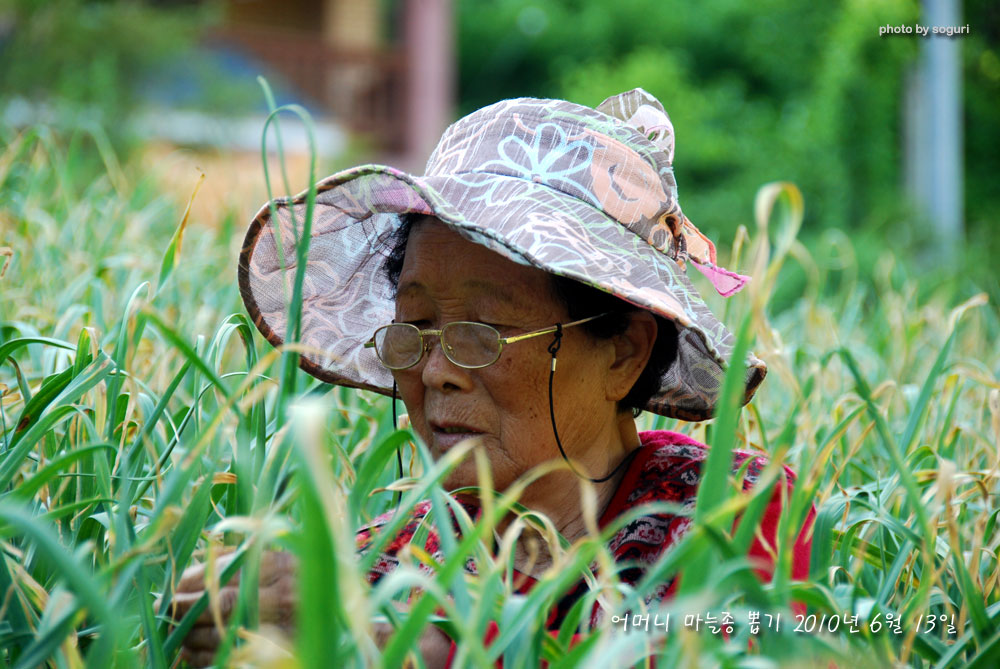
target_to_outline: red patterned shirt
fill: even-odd
[[[666,431],[640,432],[641,447],[634,453],[622,480],[600,520],[602,528],[627,511],[651,502],[671,502],[693,510],[696,500],[701,468],[709,450],[706,446],[683,434]],[[691,518],[667,513],[648,513],[623,526],[610,540],[609,548],[616,561],[623,564],[618,576],[625,584],[634,585],[642,578],[648,565],[652,565],[681,538],[690,526]],[[755,559],[761,580],[769,580],[773,569],[772,552],[766,544],[774,545],[783,498],[787,499],[796,476],[785,466],[785,489],[777,485],[760,522],[760,529],[749,551],[749,556]],[[398,565],[397,552],[410,541],[430,511],[430,502],[420,502],[414,509],[412,517],[377,560],[368,578],[373,584]],[[793,547],[792,578],[800,581],[808,576],[811,543],[809,530],[816,513],[812,508]],[[765,458],[759,453],[734,450],[733,472],[739,471],[747,459],[753,458],[744,471],[744,490],[755,484],[765,464]],[[586,590],[586,584],[582,581],[560,600],[549,616],[548,628],[556,629],[572,605]],[[391,521],[392,512],[379,517],[357,535],[358,552],[365,552],[371,545],[373,532]],[[439,562],[444,560],[438,536],[430,522],[423,549]],[[650,599],[668,598],[676,591],[678,578],[660,586]],[[536,581],[524,575],[517,591],[527,593]],[[477,511],[472,505],[463,504],[470,516],[476,517]],[[596,623],[601,614],[596,605],[592,615],[592,625]],[[465,569],[475,574],[475,565],[470,560]]]

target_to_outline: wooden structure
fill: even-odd
[[[418,169],[451,116],[453,92],[451,0],[401,0],[389,5],[379,0],[227,0],[224,25],[214,32],[212,39],[236,47],[265,63],[309,102],[330,115],[347,129],[368,137],[381,154],[393,157],[402,168]]]

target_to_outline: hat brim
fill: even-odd
[[[326,382],[391,394],[392,376],[364,346],[376,328],[391,321],[394,315],[393,288],[382,268],[390,249],[387,241],[404,213],[432,214],[467,237],[514,261],[585,283],[673,321],[679,332],[678,356],[645,409],[661,415],[699,421],[712,415],[734,341],[732,335],[714,316],[677,263],[591,204],[558,190],[524,178],[482,172],[416,177],[386,166],[366,165],[332,175],[318,184],[302,298],[301,344],[324,354],[305,353],[300,364],[306,372]],[[270,206],[262,207],[249,228],[241,253],[238,274],[240,291],[254,324],[275,347],[283,343],[294,265],[296,239],[304,221],[308,191],[275,204],[278,220],[272,220]],[[767,371],[763,363],[752,355],[747,361],[745,402],[750,399]],[[283,243],[275,245],[275,229]]]

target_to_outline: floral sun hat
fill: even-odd
[[[608,99],[594,109],[565,101],[523,98],[500,101],[462,118],[447,129],[430,158],[424,176],[414,176],[383,165],[363,165],[334,174],[318,183],[302,297],[301,343],[321,353],[304,353],[300,367],[322,381],[391,395],[392,375],[364,345],[376,329],[394,318],[394,293],[381,267],[390,250],[387,241],[404,213],[432,214],[473,242],[479,243],[513,261],[585,283],[674,321],[679,333],[678,356],[645,409],[665,416],[697,421],[711,417],[735,341],[733,335],[715,318],[685,274],[689,260],[725,297],[737,292],[749,279],[716,266],[715,247],[680,211],[672,166],[674,142],[672,123],[658,100],[639,88]],[[275,347],[282,344],[295,268],[295,243],[305,218],[307,194],[276,201],[277,221],[266,204],[251,222],[239,259],[238,278],[242,297],[257,328]],[[747,360],[745,403],[765,377],[766,365],[752,355]]]

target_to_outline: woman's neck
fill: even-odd
[[[621,413],[618,418],[614,437],[599,448],[595,443],[594,456],[584,460],[604,467],[596,477],[602,476],[605,471],[615,470],[614,475],[606,481],[593,483],[580,477],[574,472],[563,469],[543,477],[530,486],[520,500],[524,506],[547,516],[562,536],[571,543],[588,534],[591,528],[598,527],[600,519],[619,487],[628,467],[625,462],[641,444],[634,420],[630,413]],[[538,574],[552,565],[552,555],[547,542],[539,532],[528,526],[522,533],[515,548],[514,565],[521,573]],[[594,493],[594,505],[584,504],[584,486],[592,486]],[[512,515],[499,522],[497,529],[502,535],[513,519]],[[595,517],[587,518],[586,513],[590,513]]]

